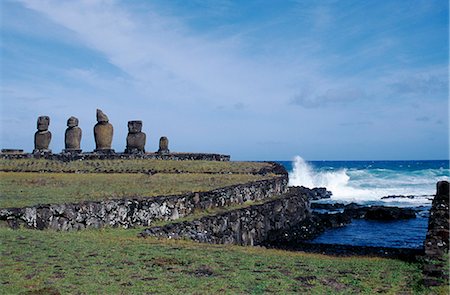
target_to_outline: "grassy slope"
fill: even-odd
[[[29,172],[39,172],[43,171],[50,172],[107,172],[111,173],[120,172],[138,172],[151,171],[172,173],[178,171],[196,173],[255,173],[265,167],[270,167],[269,163],[245,162],[229,162],[207,161],[184,161],[162,160],[135,159],[117,160],[89,160],[65,162],[53,160],[37,159],[20,159],[14,160],[0,159],[0,171]]]
[[[85,200],[99,200],[132,196],[152,196],[185,193],[195,191],[204,191],[236,184],[259,180],[269,177],[271,175],[266,176],[243,174],[166,174],[160,173],[153,175],[125,173],[115,174],[96,173],[82,174],[0,172],[0,208],[21,207],[38,204],[74,202],[79,202]]]
[[[76,232],[64,232],[21,230],[14,231],[2,228],[0,234],[2,241],[0,245],[1,261],[0,284],[3,292],[7,294],[47,288],[46,292],[57,290],[63,293],[84,293],[125,294],[138,293],[183,294],[248,293],[256,294],[267,293],[285,294],[298,292],[312,294],[350,294],[354,293],[371,294],[379,292],[389,294],[405,294],[418,293],[429,294],[433,290],[420,288],[420,265],[389,259],[360,257],[344,258],[247,247],[199,244],[187,241],[159,240],[151,238],[144,239],[135,237],[141,229],[126,230],[118,229],[88,230]],[[433,291],[444,295],[445,287]]]

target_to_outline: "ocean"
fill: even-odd
[[[376,205],[410,207],[418,210],[417,218],[406,220],[383,222],[377,221],[355,220],[349,225],[341,228],[328,230],[311,243],[344,244],[362,246],[373,246],[415,248],[421,248],[426,234],[428,219],[428,211],[430,207],[432,198],[436,191],[436,185],[437,181],[450,179],[449,160],[411,161],[306,161],[297,155],[293,161],[278,161],[289,171],[289,185],[311,187],[325,187],[333,193],[330,199],[320,202],[356,203],[364,205]],[[414,196],[414,198],[382,198],[393,195]]]

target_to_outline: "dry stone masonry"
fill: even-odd
[[[235,204],[241,204],[248,201],[258,201],[271,198],[286,192],[288,179],[286,174],[275,178],[226,187],[206,192],[187,193],[180,195],[153,197],[129,198],[99,201],[88,201],[79,203],[55,204],[38,205],[24,208],[8,208],[0,209],[0,221],[10,227],[15,228],[22,226],[29,228],[42,229],[48,228],[58,230],[74,230],[86,228],[98,228],[106,226],[130,228],[139,225],[149,226],[154,220],[173,220],[189,215],[195,211],[228,206]]]
[[[52,154],[48,153],[42,154],[36,154],[24,153],[23,150],[18,151],[9,149],[7,150],[3,150],[0,154],[0,158],[5,159],[16,159],[39,158],[44,158],[49,160],[62,161],[89,160],[99,160],[106,159],[110,160],[119,159],[144,159],[167,160],[190,160],[213,161],[230,161],[230,155],[203,153],[171,153],[167,154],[151,153],[139,153],[135,154],[119,153],[113,153],[107,154],[94,152],[80,153],[70,153]]]
[[[424,277],[424,285],[433,286],[444,284],[448,284],[448,272],[449,234],[449,181],[439,181],[437,184],[437,191],[431,207],[427,233],[424,245],[425,247],[425,262],[423,271]]]
[[[262,204],[254,205],[239,209],[232,210],[218,215],[204,217],[194,221],[175,223],[160,227],[153,227],[147,229],[140,234],[144,237],[153,236],[165,238],[188,238],[198,242],[218,244],[226,244],[249,245],[249,246],[260,245],[267,239],[269,232],[281,230],[291,227],[291,225],[299,223],[309,217],[310,212],[309,207],[309,198],[306,194],[300,193],[299,189],[292,189],[287,193],[276,199],[268,201]]]

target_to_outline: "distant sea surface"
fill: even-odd
[[[364,246],[375,246],[417,248],[421,248],[426,234],[428,218],[427,212],[430,208],[432,195],[435,194],[437,181],[450,179],[449,160],[419,161],[306,161],[298,156],[292,161],[279,161],[289,172],[289,184],[308,187],[325,187],[333,193],[332,198],[321,202],[356,203],[366,205],[378,205],[408,207],[413,207],[420,211],[416,219],[387,222],[381,222],[361,220],[353,220],[352,224],[342,228],[330,230],[311,242],[337,244],[346,244]],[[414,198],[382,198],[393,195],[414,196]]]

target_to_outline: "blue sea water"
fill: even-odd
[[[332,202],[347,203],[354,202],[365,205],[376,205],[410,207],[420,211],[415,219],[385,222],[356,220],[346,227],[329,230],[311,242],[315,243],[344,244],[363,246],[401,247],[408,248],[421,248],[426,234],[428,218],[427,212],[430,207],[432,198],[435,193],[437,180],[450,180],[449,160],[423,161],[306,161],[297,156],[293,161],[279,161],[289,172],[289,184],[308,187],[325,187],[333,193],[331,199],[320,202]],[[383,199],[382,197],[393,195],[414,196],[414,198],[393,198]]]

